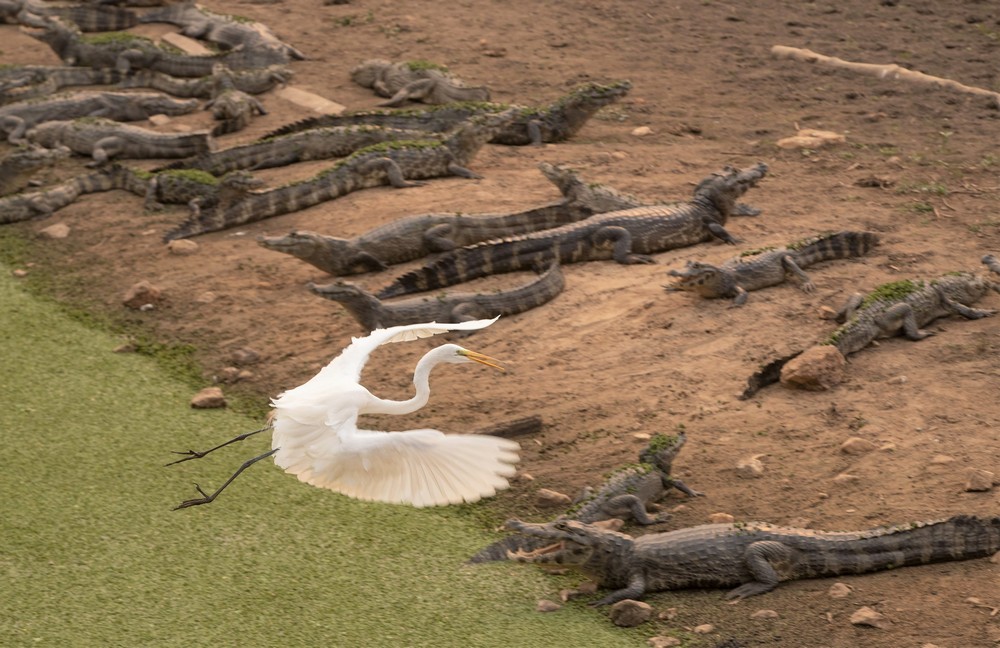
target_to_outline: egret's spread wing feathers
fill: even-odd
[[[496,321],[496,317],[492,319],[475,320],[458,323],[439,323],[433,322],[398,326],[374,330],[367,336],[360,338],[352,338],[352,342],[317,375],[314,380],[325,374],[336,374],[339,380],[349,380],[356,383],[359,379],[364,366],[371,353],[378,347],[384,344],[420,339],[454,330],[474,330],[487,327]]]
[[[474,502],[508,486],[507,478],[514,474],[519,444],[510,440],[481,435],[447,435],[435,430],[424,429],[390,433],[362,431],[328,437],[300,450],[305,456],[296,457],[285,455],[279,465],[305,482],[363,500],[410,504],[419,507]]]

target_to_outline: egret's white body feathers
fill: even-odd
[[[429,323],[378,329],[366,337],[356,339],[312,379],[274,399],[273,435],[274,463],[310,485],[327,488],[358,499],[410,504],[419,507],[476,501],[508,486],[507,478],[514,474],[519,444],[508,440],[482,435],[445,434],[436,430],[424,429],[401,432],[386,432],[357,429],[357,419],[360,414],[401,414],[418,410],[429,398],[428,376],[437,363],[480,361],[476,354],[450,344],[433,349],[421,359],[413,376],[417,394],[407,401],[380,400],[359,384],[361,372],[370,354],[381,344],[418,339],[453,330],[469,330],[487,327],[496,319],[450,324]]]

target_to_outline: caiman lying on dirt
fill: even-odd
[[[727,599],[735,600],[766,593],[784,581],[864,573],[907,566],[986,557],[1000,550],[1000,517],[984,518],[960,515],[944,520],[899,525],[854,532],[830,532],[780,527],[758,522],[704,525],[634,538],[622,533],[601,529],[572,519],[543,524],[530,524],[515,520],[507,521],[507,529],[557,545],[529,553],[511,554],[512,561],[576,566],[603,587],[615,590],[591,605],[607,605],[626,599],[638,599],[648,592],[688,588],[720,588],[737,586],[726,594]]]
[[[266,192],[249,192],[231,204],[221,203],[216,210],[202,212],[200,216],[192,218],[165,236],[167,241],[225,229],[299,210],[342,196],[357,190],[389,184],[395,187],[407,187],[424,184],[415,180],[453,175],[468,178],[481,177],[466,168],[488,139],[509,121],[511,112],[473,118],[456,128],[446,140],[406,141],[392,142],[361,149],[332,167],[310,179],[285,185]]]
[[[433,104],[441,104],[465,101],[482,102],[491,100],[489,91],[485,86],[469,87],[450,73],[446,67],[425,61],[409,61],[394,63],[378,58],[365,61],[352,69],[350,73],[352,81],[364,87],[373,89],[376,94],[388,98],[380,106],[393,107],[401,105],[409,100]]]
[[[411,293],[437,289],[488,275],[530,268],[544,258],[555,256],[563,264],[610,259],[622,264],[654,263],[650,254],[692,245],[715,238],[731,244],[738,242],[723,228],[729,217],[737,211],[737,200],[766,174],[767,166],[762,163],[742,170],[727,168],[706,178],[698,184],[691,201],[672,205],[651,205],[599,214],[578,222],[501,241],[492,241],[458,249],[442,255],[423,267],[401,276],[377,294],[382,299]]]
[[[768,249],[746,252],[720,266],[700,262],[688,261],[684,270],[670,270],[667,275],[678,278],[674,284],[664,287],[668,292],[681,291],[692,292],[706,298],[733,298],[733,306],[741,306],[747,301],[748,292],[783,283],[790,273],[795,275],[803,291],[809,293],[815,291],[815,286],[802,269],[823,261],[862,256],[878,244],[878,236],[870,232],[846,231],[812,238],[792,244],[782,249]]]
[[[113,158],[148,158],[153,159],[186,157],[210,150],[214,143],[208,131],[197,131],[186,133],[163,133],[98,117],[84,117],[72,120],[47,121],[32,128],[26,135],[27,141],[47,147],[64,146],[81,155],[90,155],[93,159],[91,166],[104,164]]]
[[[937,319],[954,313],[968,319],[978,319],[994,314],[993,310],[978,309],[970,307],[992,291],[1000,293],[1000,285],[985,277],[957,271],[932,280],[902,280],[881,285],[866,295],[855,293],[837,314],[837,321],[844,323],[819,345],[832,345],[845,357],[866,347],[876,339],[896,336],[901,333],[910,340],[920,340],[934,334],[920,328]],[[802,353],[800,351],[767,364],[749,378],[741,399],[749,398],[762,388],[779,381],[782,369],[788,362]]]
[[[265,248],[293,255],[330,274],[339,276],[384,270],[390,266],[486,240],[504,238],[528,232],[548,229],[584,219],[594,214],[641,205],[641,200],[601,184],[586,183],[571,169],[542,162],[538,168],[565,195],[563,200],[525,211],[499,214],[459,214],[435,213],[399,218],[352,239],[345,239],[304,231],[296,231],[282,237],[263,237],[257,240]]]
[[[513,289],[478,293],[466,292],[443,293],[427,297],[416,297],[388,302],[383,302],[357,285],[341,282],[324,285],[308,284],[308,288],[315,294],[340,303],[361,325],[366,334],[380,328],[431,321],[452,323],[491,318],[501,315],[511,315],[527,311],[549,302],[561,293],[565,284],[559,264],[553,261],[535,280]]]
[[[663,514],[653,517],[647,513],[646,507],[662,498],[668,490],[675,488],[692,497],[702,495],[671,476],[673,462],[686,442],[686,435],[682,432],[674,436],[655,434],[639,455],[639,464],[626,466],[613,472],[599,489],[585,492],[567,513],[559,517],[557,521],[573,520],[587,524],[618,518],[633,520],[640,525],[650,525],[666,521],[670,518],[670,514]],[[506,560],[512,552],[536,551],[553,543],[543,538],[512,535],[494,543],[477,552],[468,562],[473,563]]]
[[[430,130],[440,132],[450,130],[466,119],[477,115],[494,114],[516,108],[516,116],[508,125],[493,136],[489,143],[508,145],[522,145],[561,142],[575,135],[598,110],[624,97],[633,86],[628,80],[605,85],[592,83],[581,86],[548,106],[527,107],[493,103],[473,102],[452,103],[421,110],[381,111],[369,111],[339,115],[323,115],[288,124],[265,136],[272,137],[318,127],[364,125],[372,125],[403,129]]]

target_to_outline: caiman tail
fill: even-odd
[[[984,517],[958,515],[945,520],[896,526],[868,531],[840,534],[818,534],[833,541],[823,541],[824,548],[814,552],[806,550],[799,552],[807,577],[833,576],[843,574],[859,574],[877,570],[947,561],[964,560],[989,556],[1000,550],[1000,516]]]
[[[843,231],[807,240],[797,245],[791,246],[795,251],[800,267],[804,267],[824,261],[863,256],[876,247],[879,243],[879,238],[877,234],[871,232],[857,231]]]

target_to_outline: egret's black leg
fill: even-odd
[[[211,495],[207,495],[196,482],[195,487],[202,496],[201,498],[186,500],[172,510],[177,510],[194,506],[210,503],[227,487],[246,469],[255,463],[272,455],[277,452],[280,448],[275,448],[265,453],[250,459],[245,462],[233,473],[228,480]]]
[[[174,454],[187,455],[183,458],[164,465],[168,466],[187,461],[192,459],[201,458],[214,451],[236,442],[244,440],[249,437],[265,431],[269,430],[273,427],[269,425],[260,429],[250,432],[242,434],[230,440],[208,450],[199,452],[194,450],[182,451],[173,451]]]

